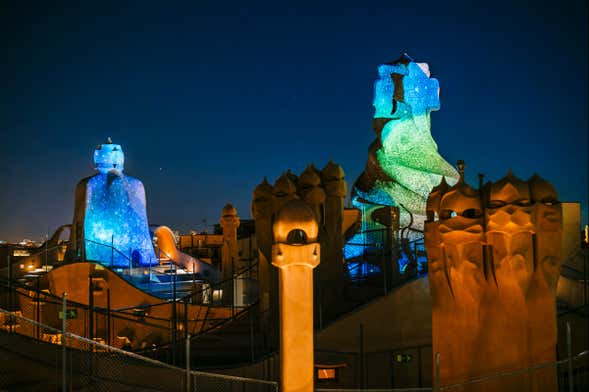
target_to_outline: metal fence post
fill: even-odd
[[[570,322],[567,322],[566,326],[566,330],[567,336],[566,335],[567,343],[568,368],[569,388],[569,392],[573,392],[574,388],[573,377],[573,357],[572,352],[571,331]]]
[[[44,259],[45,263],[44,264],[44,268],[45,272],[47,272],[47,268],[46,268],[48,264],[48,247],[49,233],[46,234],[45,247],[45,255]]]
[[[365,381],[366,372],[365,365],[364,332],[364,324],[361,323],[359,327],[359,338],[360,366],[360,386],[363,390],[366,386],[365,385]]]
[[[172,364],[176,365],[176,352],[177,346],[176,348],[177,338],[177,310],[176,303],[177,297],[176,299],[177,294],[176,289],[176,271],[173,264],[170,258],[170,270],[172,281],[172,294],[173,298],[172,309],[172,348],[173,346],[172,353]]]
[[[89,295],[88,300],[88,305],[89,329],[88,336],[90,340],[94,340],[94,302],[93,283],[93,279],[92,275],[89,275],[89,282],[88,291]],[[93,352],[94,346],[90,347]]]
[[[251,363],[254,363],[254,335],[253,314],[253,307],[250,305],[248,313],[249,313],[250,343],[250,359]]]
[[[107,297],[107,343],[110,347],[111,343],[111,313],[110,294],[110,290],[108,287],[106,291]]]
[[[9,312],[14,310],[13,303],[14,296],[13,292],[12,271],[11,252],[12,254],[13,250],[9,248],[9,253],[7,257],[7,264],[8,286],[8,308]],[[9,334],[14,332],[13,326],[13,322],[14,318],[11,316],[7,319],[10,321],[9,326]]]
[[[36,280],[36,286],[35,290],[36,290],[35,296],[36,300],[36,316],[35,316],[37,323],[41,323],[40,316],[40,293],[39,295],[40,287],[39,282],[39,278],[37,275]],[[40,329],[39,325],[36,325],[36,339],[39,340],[40,338]]]
[[[235,313],[235,286],[234,265],[234,259],[235,258],[231,257],[231,278],[230,285],[227,285],[231,288],[229,289],[231,296],[230,301],[231,299],[231,312],[232,318],[234,317]]]
[[[66,336],[67,302],[66,298],[67,294],[65,291],[62,296],[62,388],[63,392],[67,392],[66,366],[66,359],[67,355],[66,350],[67,338]]]
[[[186,392],[190,392],[191,388],[191,379],[190,352],[190,334],[187,334],[185,342],[186,356]]]
[[[440,391],[440,354],[441,353],[437,352],[435,358],[435,371],[434,390],[436,391]]]

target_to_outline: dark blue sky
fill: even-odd
[[[191,2],[144,2],[48,3],[3,2],[0,6],[0,131],[2,136],[0,144],[0,240],[38,239],[46,232],[72,220],[75,183],[93,173],[92,151],[110,135],[126,152],[126,173],[141,178],[146,188],[150,221],[182,230],[202,229],[202,218],[216,224],[223,204],[233,202],[242,218],[248,217],[252,190],[265,175],[273,182],[288,167],[299,173],[311,161],[322,168],[330,158],[344,165],[350,187],[365,166],[367,149],[374,137],[371,129],[373,84],[380,63],[397,58],[404,49],[416,60],[429,62],[432,75],[440,80],[442,109],[432,114],[432,133],[443,156],[451,163],[464,158],[471,183],[476,184],[476,174],[482,172],[495,181],[511,168],[523,179],[537,172],[555,184],[563,201],[582,201],[586,223],[588,186],[587,75],[587,2],[583,0],[553,1],[458,2],[364,1],[348,6],[343,2]]]

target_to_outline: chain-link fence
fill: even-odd
[[[522,369],[500,372],[452,384],[442,385],[438,382],[441,364],[439,353],[436,357],[434,383],[433,387],[382,388],[316,388],[315,392],[412,392],[429,391],[434,392],[449,391],[453,392],[464,391],[501,391],[505,390],[524,391],[545,391],[578,392],[587,391],[589,372],[589,351],[584,351],[575,355],[570,354],[567,358],[558,361],[542,363]]]
[[[192,371],[190,374],[190,379],[187,390],[192,392],[209,391],[216,391],[220,392],[224,391],[231,392],[276,392],[279,390],[277,382],[247,378]]]
[[[256,305],[245,301],[230,301],[226,303],[213,297],[215,292],[231,292],[224,286],[232,285],[236,282],[243,282],[239,278],[246,275],[242,271],[236,280],[224,281],[175,300],[168,300],[153,304],[146,304],[118,309],[110,307],[110,291],[104,284],[104,280],[94,276],[88,277],[88,304],[68,300],[67,330],[77,335],[111,346],[127,350],[132,350],[174,364],[175,353],[187,335],[196,336],[212,330],[232,320],[238,319]],[[0,307],[17,312],[24,317],[57,329],[61,328],[59,313],[61,309],[61,298],[44,289],[39,277],[10,280],[0,276]],[[51,343],[57,339],[54,335],[34,326],[28,326],[27,335]]]
[[[68,391],[74,390],[119,391],[137,390],[150,391],[248,392],[261,391],[274,392],[279,389],[276,382],[196,371],[190,370],[189,361],[185,369],[177,367],[116,348],[95,340],[85,338],[67,331],[68,320],[73,316],[64,301],[59,318],[63,328],[57,328],[37,322],[22,316],[20,311],[10,311],[0,308],[0,351],[2,355],[2,369],[0,373],[0,390],[17,391],[57,390]],[[41,341],[36,339],[38,333],[46,337]]]
[[[42,324],[22,316],[22,312],[0,309],[0,350],[1,354],[0,389],[17,391],[36,390],[78,390],[88,388],[98,391],[144,390],[149,391],[239,391],[243,392],[264,391],[273,392],[278,390],[277,382],[195,371],[191,370],[189,360],[184,369],[132,353],[66,331],[72,315],[64,300],[58,318],[62,328]],[[317,392],[389,392],[491,390],[502,390],[506,387],[524,390],[542,390],[547,389],[571,392],[585,390],[586,366],[589,356],[589,350],[573,356],[569,351],[568,357],[558,361],[539,364],[527,368],[497,373],[448,385],[439,385],[438,377],[434,377],[434,386],[427,388],[353,389],[337,388],[316,388]],[[436,356],[435,373],[439,375],[440,357]],[[185,340],[187,354],[190,352],[189,338]],[[40,335],[44,337],[40,340],[35,338]]]
[[[431,392],[433,388],[408,388],[376,389],[348,389],[342,388],[336,389],[320,388],[316,388],[314,392]]]
[[[501,372],[458,383],[446,385],[434,385],[433,391],[457,391],[476,390],[494,391],[504,390],[507,388],[511,390],[532,390],[539,391],[543,390],[569,392],[575,392],[586,391],[587,384],[586,380],[582,380],[583,375],[580,373],[588,371],[578,364],[582,361],[587,362],[589,351],[585,351],[575,355],[571,355],[565,359],[553,362],[548,362],[517,370]]]
[[[443,385],[439,382],[440,378],[440,370],[443,366],[438,352],[435,357],[433,391],[455,391],[480,390],[490,391],[507,389],[514,390],[532,390],[537,391],[542,390],[575,392],[587,390],[589,374],[589,351],[584,351],[575,355],[572,348],[572,336],[570,324],[566,322],[566,358],[559,360],[540,363],[524,368],[503,371],[474,378],[464,381]]]

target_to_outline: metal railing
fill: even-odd
[[[57,386],[67,384],[69,389],[90,385],[99,390],[110,390],[115,384],[148,390],[168,390],[231,391],[235,388],[240,391],[278,390],[276,382],[193,371],[190,367],[190,354],[186,355],[186,368],[182,369],[166,363],[141,356],[104,343],[99,339],[90,339],[71,332],[74,308],[63,296],[57,309],[61,309],[53,325],[44,324],[23,316],[21,311],[8,310],[0,308],[0,347],[4,358],[9,358],[11,363],[0,375],[0,389],[16,386],[20,381],[18,377],[19,358],[25,362],[35,364],[35,375],[39,382]],[[526,368],[500,372],[442,386],[438,380],[441,368],[440,355],[436,355],[434,385],[429,388],[354,389],[346,388],[316,388],[320,392],[353,391],[378,392],[427,391],[446,391],[459,390],[472,385],[486,385],[487,389],[493,390],[506,379],[517,377],[533,380],[536,374],[546,369],[556,369],[559,382],[559,391],[581,391],[580,377],[575,374],[575,363],[589,358],[589,351],[584,351],[576,355],[572,355],[570,327],[567,327],[567,357],[558,361],[536,364]],[[127,372],[146,372],[146,366],[150,367],[148,372],[161,375],[155,378],[161,385],[150,384],[145,380],[131,376]],[[33,343],[29,340],[5,339],[8,334],[24,336],[45,341]],[[185,352],[190,353],[191,335],[184,338]],[[66,381],[62,382],[59,377],[65,377]]]
[[[94,296],[93,274],[89,276],[88,304],[78,303],[68,299],[68,305],[76,314],[75,319],[67,322],[71,324],[71,332],[92,339],[98,339],[116,347],[130,349],[174,364],[183,338],[190,334],[194,339],[242,316],[257,304],[257,289],[252,282],[252,277],[257,275],[257,262],[235,273],[233,277],[219,282],[213,281],[187,281],[185,285],[187,290],[176,292],[176,268],[172,266],[168,288],[173,291],[171,297],[154,303],[117,309],[110,307],[110,291],[108,287],[100,293],[108,305],[97,306],[93,300]],[[55,318],[60,301],[59,297],[39,287],[39,280],[43,275],[25,275],[26,280],[18,279],[9,267],[6,277],[0,275],[0,305],[13,310],[18,309],[23,315],[40,323],[57,326]],[[134,267],[131,259],[127,258],[130,268],[122,271],[102,264],[102,268],[125,278],[125,273],[129,276],[151,278],[151,267]],[[36,339],[55,340],[55,338],[43,333],[36,333]],[[96,244],[113,251],[118,251],[109,244]],[[129,283],[141,289],[137,284],[138,279],[126,279]],[[72,262],[57,265],[57,269]],[[258,343],[250,341],[251,346]]]
[[[535,365],[526,368],[509,371],[500,372],[486,376],[458,383],[435,386],[430,390],[437,391],[444,391],[460,389],[469,385],[482,384],[491,384],[487,388],[493,389],[493,385],[502,385],[500,384],[493,384],[494,381],[502,381],[503,379],[518,376],[524,376],[534,379],[534,372],[544,369],[556,368],[557,372],[561,366],[566,366],[566,370],[563,371],[566,376],[566,382],[559,386],[559,390],[572,392],[578,390],[575,385],[575,379],[573,369],[573,362],[584,359],[589,353],[589,351],[584,351],[576,355],[571,355],[565,359],[553,362],[548,362]]]
[[[485,376],[456,383],[444,385],[439,385],[438,381],[434,380],[434,385],[430,387],[382,388],[339,388],[335,387],[331,388],[315,388],[315,392],[426,392],[451,391],[456,390],[461,391],[473,386],[479,385],[481,389],[474,389],[477,390],[497,391],[507,388],[513,388],[516,384],[504,384],[505,380],[511,378],[520,376],[521,385],[530,385],[534,380],[535,372],[540,372],[545,369],[554,369],[558,374],[558,391],[569,392],[586,390],[587,385],[578,380],[573,369],[573,364],[578,361],[588,360],[589,355],[589,351],[587,350],[575,355],[569,354],[567,358],[557,361],[538,364],[525,368],[495,373]],[[537,388],[532,390],[541,390],[548,386],[540,384],[540,376],[536,381]],[[439,354],[436,354],[436,372],[439,380]]]
[[[98,340],[119,348],[131,349],[136,352],[142,352],[150,356],[155,356],[167,362],[175,363],[176,352],[184,338],[189,335],[194,339],[215,329],[228,322],[242,317],[242,315],[252,310],[256,303],[238,307],[211,307],[207,305],[191,304],[189,295],[178,301],[166,301],[154,304],[121,309],[113,309],[92,305],[94,295],[90,289],[89,304],[83,304],[67,299],[67,305],[72,317],[68,321],[69,331],[92,340]],[[59,321],[56,316],[60,312],[61,298],[39,288],[38,279],[27,284],[0,278],[0,305],[10,310],[18,310],[21,315],[36,322],[59,328]],[[37,329],[30,332],[35,338],[49,342],[57,338]],[[110,303],[110,289],[100,294],[106,297],[106,304]]]
[[[200,391],[208,392],[234,391],[247,392],[260,391],[275,392],[279,390],[277,382],[243,377],[239,377],[192,370],[190,366],[190,338],[185,339],[186,351],[185,368],[181,368],[108,345],[101,342],[83,337],[68,331],[68,307],[65,294],[62,301],[62,328],[60,329],[34,321],[17,313],[0,308],[0,317],[3,321],[0,333],[0,350],[12,361],[0,374],[0,389],[17,390],[23,385],[36,385],[44,390],[73,390],[88,387],[98,391],[108,391],[121,388],[154,391]],[[56,337],[53,341],[42,344],[27,338],[35,338],[34,330],[41,330],[46,334],[51,334]],[[26,370],[33,364],[35,372]],[[23,338],[17,338],[12,335],[18,335]]]
[[[370,228],[356,232],[355,234],[356,241],[361,238],[360,242],[348,241],[344,247],[359,249],[353,252],[358,256],[348,257],[347,261],[359,261],[363,262],[370,257],[383,258],[398,261],[405,259],[405,264],[414,264],[415,269],[424,269],[420,264],[424,264],[425,251],[423,233],[412,229],[403,235],[401,232],[393,232],[385,228]],[[392,254],[387,256],[383,252],[390,251]]]
[[[374,388],[366,389],[362,389],[340,388],[315,388],[314,391],[317,392],[428,392],[432,391],[432,388],[413,388],[380,388],[372,389]]]
[[[461,390],[465,387],[473,385],[478,385],[489,390],[495,390],[506,387],[505,380],[510,378],[509,385],[513,387],[519,385],[523,387],[524,385],[537,384],[537,391],[543,387],[550,387],[547,385],[540,385],[541,382],[552,379],[557,382],[556,378],[558,373],[566,376],[557,378],[562,380],[558,390],[571,392],[575,391],[575,378],[573,370],[573,363],[586,357],[589,353],[589,351],[584,351],[573,356],[570,323],[566,322],[566,340],[567,356],[565,359],[540,363],[524,368],[499,372],[456,383],[441,385],[440,380],[440,353],[436,353],[435,357],[434,372],[434,380],[433,391],[438,391]],[[543,373],[544,370],[548,371]]]

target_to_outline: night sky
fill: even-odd
[[[496,181],[511,169],[524,180],[536,172],[556,185],[562,200],[583,202],[583,224],[587,221],[588,170],[587,75],[587,4],[586,0],[544,1],[448,2],[405,1],[334,3],[307,1],[289,2],[162,2],[100,1],[93,4],[5,1],[0,6],[0,170],[0,240],[40,239],[45,233],[72,221],[75,183],[93,173],[92,150],[109,136],[123,146],[126,156],[125,172],[144,181],[150,223],[165,224],[180,231],[203,230],[203,218],[210,225],[217,223],[224,203],[233,202],[242,218],[248,218],[252,190],[266,175],[272,183],[288,167],[298,174],[311,162],[322,168],[330,158],[343,165],[350,187],[365,166],[368,146],[372,141],[372,91],[379,64],[395,59],[405,50],[417,61],[427,62],[441,86],[441,110],[432,114],[432,134],[447,161],[466,160],[468,180],[476,186],[478,172]]]

